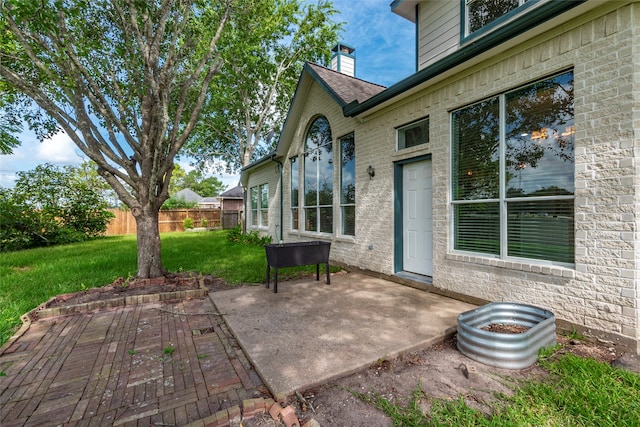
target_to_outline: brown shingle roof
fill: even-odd
[[[319,79],[320,79],[342,104],[343,106],[355,101],[360,103],[385,90],[385,87],[352,77],[342,73],[311,63],[307,63],[308,69]]]

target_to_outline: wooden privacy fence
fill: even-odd
[[[186,218],[192,218],[194,227],[203,227],[202,220],[206,220],[206,227],[210,229],[213,228],[232,228],[238,224],[240,220],[240,215],[239,211],[222,211],[219,209],[172,209],[159,211],[159,219],[158,223],[160,233],[167,232],[184,231],[183,223]],[[117,209],[109,209],[115,216],[108,225],[106,235],[113,235],[136,234],[136,223],[134,218],[130,211]]]

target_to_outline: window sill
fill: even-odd
[[[317,233],[312,231],[290,230],[286,233],[290,236],[301,238],[299,237],[305,237],[313,239],[321,239],[325,240],[329,239],[333,239],[333,234],[329,233]]]
[[[576,272],[574,268],[565,267],[556,265],[544,264],[539,264],[527,262],[511,260],[504,260],[496,258],[486,257],[475,255],[453,253],[449,253],[445,256],[447,260],[508,269],[541,274],[568,279],[575,279]]]
[[[340,235],[333,239],[337,242],[351,243],[355,243],[355,236],[344,235]]]

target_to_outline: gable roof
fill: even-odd
[[[303,69],[282,130],[280,134],[276,149],[270,154],[271,158],[285,155],[299,119],[301,110],[312,83],[316,83],[331,96],[342,110],[348,105],[359,105],[374,96],[385,91],[386,87],[365,81],[327,68],[307,61]],[[261,158],[256,164],[265,161]],[[247,168],[255,165],[251,164]]]
[[[337,101],[341,108],[353,102],[361,103],[386,89],[386,87],[362,80],[327,68],[319,65],[307,62],[304,69]]]
[[[202,197],[204,198],[200,199],[198,203],[201,204],[215,204],[219,202],[218,197]]]
[[[347,106],[359,105],[378,94],[385,91],[386,87],[353,77],[310,62],[306,62],[300,77],[275,149],[271,152],[241,169],[241,184],[246,185],[248,177],[246,172],[275,159],[286,155],[304,104],[308,92],[314,82],[324,89],[343,111]]]
[[[243,191],[242,186],[238,185],[234,187],[223,192],[219,194],[218,198],[223,199],[243,199]]]

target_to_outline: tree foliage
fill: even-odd
[[[287,102],[293,87],[268,86],[272,80],[280,82],[300,60],[317,58],[317,46],[335,36],[326,20],[334,11],[325,3],[307,7],[305,15],[296,14],[301,7],[299,1],[271,0],[160,0],[155,1],[121,0],[6,0],[0,3],[0,83],[17,95],[11,106],[26,109],[24,118],[42,139],[62,129],[87,157],[98,165],[98,171],[136,218],[138,249],[138,278],[156,277],[166,274],[162,264],[157,212],[167,199],[176,156],[191,135],[205,105],[206,121],[228,121],[233,129],[244,123],[250,150],[255,148],[255,141],[263,136],[263,129],[274,129],[268,119]],[[223,152],[239,152],[226,145],[237,144],[244,131],[239,130],[231,137],[218,138]],[[252,107],[244,111],[240,102],[245,102]],[[241,94],[240,99],[230,97],[235,93]],[[321,51],[329,54],[326,44]]]
[[[113,214],[106,210],[107,202],[87,182],[75,179],[77,172],[74,168],[69,166],[62,168],[50,164],[38,165],[34,170],[19,173],[14,190],[2,189],[0,193],[0,222],[2,226],[0,233],[0,251],[16,250],[33,247],[80,241],[96,237],[104,233]]]
[[[160,207],[169,196],[168,189],[175,157],[188,138],[196,123],[211,81],[222,65],[218,42],[231,15],[251,12],[251,0],[162,0],[150,2],[130,0],[108,0],[44,1],[6,0],[0,4],[0,72],[3,84],[21,96],[15,103],[32,111],[30,124],[39,130],[42,137],[63,129],[85,155],[97,164],[101,175],[133,213],[137,223],[139,277],[154,277],[163,275],[157,219]]]
[[[194,169],[188,172],[184,171],[177,163],[174,169],[173,178],[169,189],[169,193],[172,197],[179,191],[185,189],[190,189],[197,193],[203,197],[215,197],[225,190],[226,186],[216,177],[211,176],[205,177],[202,171],[198,169]],[[162,207],[166,208],[166,204]]]
[[[336,44],[342,24],[333,22],[332,18],[337,12],[330,2],[321,1],[316,4],[304,3],[298,0],[255,0],[255,15],[245,15],[235,21],[220,45],[224,52],[225,65],[214,79],[203,117],[196,128],[194,136],[187,147],[189,153],[198,159],[201,165],[215,166],[214,161],[218,159],[217,165],[225,165],[228,172],[232,172],[267,153],[273,148],[283,124],[305,61],[328,63],[331,48]]]

